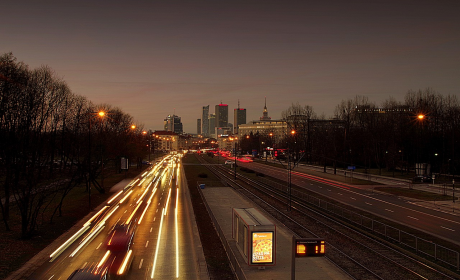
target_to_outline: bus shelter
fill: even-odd
[[[232,219],[232,237],[236,240],[237,248],[250,266],[273,266],[276,262],[276,226],[259,212],[253,208],[233,208]]]

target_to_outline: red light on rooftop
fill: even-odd
[[[229,106],[226,104],[219,104],[219,106]]]

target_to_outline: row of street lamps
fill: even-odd
[[[88,138],[88,185],[89,203],[89,207],[91,210],[91,190],[92,190],[91,186],[94,180],[95,183],[95,178],[93,178],[91,167],[92,148],[91,144],[91,131],[93,122],[95,117],[97,117],[101,124],[100,128],[102,134],[102,123],[104,118],[108,116],[108,113],[102,110],[96,112],[92,112],[90,115],[88,125],[89,123]],[[104,169],[103,154],[101,149],[101,184],[100,186],[103,192],[104,190]],[[130,126],[131,131],[137,128],[134,124]],[[151,142],[149,142],[149,150],[150,148],[149,157],[150,162]],[[142,134],[146,134],[145,130]]]

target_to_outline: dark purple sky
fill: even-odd
[[[239,99],[241,107],[247,109],[247,121],[261,117],[266,96],[269,115],[276,120],[293,102],[312,106],[316,114],[332,117],[336,105],[357,95],[366,96],[378,105],[391,96],[400,102],[408,90],[431,88],[444,95],[460,95],[460,1],[275,1],[101,1],[71,0],[50,1],[16,0],[3,2],[0,8],[0,53],[11,52],[21,61],[33,68],[46,64],[67,82],[73,92],[87,97],[96,104],[107,103],[120,108],[131,115],[148,129],[161,129],[166,115],[174,113],[181,117],[186,132],[196,133],[196,119],[200,117],[202,106],[209,105],[213,114],[215,105],[221,102],[229,104],[229,119],[233,120],[233,111]]]

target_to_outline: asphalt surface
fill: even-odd
[[[98,273],[105,268],[114,276],[118,268],[118,263],[128,255],[128,271],[122,275],[124,279],[207,279],[207,272],[196,225],[193,221],[194,216],[186,188],[183,170],[178,164],[179,160],[170,158],[167,164],[161,164],[154,166],[130,182],[121,185],[121,189],[114,192],[114,196],[119,193],[117,197],[109,203],[100,206],[83,221],[77,225],[29,262],[19,271],[11,275],[8,279],[67,279],[75,270],[84,268]],[[130,248],[120,252],[113,250],[109,253],[109,245],[113,233],[113,226],[121,224],[127,226],[134,232],[132,242],[122,240]],[[78,231],[84,232],[75,238],[73,242],[54,256],[49,257],[55,251]]]
[[[329,173],[322,173],[303,165],[297,167],[291,172],[292,180],[292,184],[302,187],[311,191],[332,199],[393,221],[405,225],[409,226],[444,239],[456,244],[460,245],[460,202],[449,200],[441,201],[422,201],[405,197],[397,196],[375,190],[376,185],[354,185],[352,178],[348,177],[347,183],[338,182],[334,180],[342,176]],[[378,182],[388,187],[402,188],[416,187],[417,189],[440,194],[442,186],[429,184],[424,184],[412,185],[404,181],[399,181],[392,178],[387,178],[381,177]],[[282,180],[286,180],[287,173],[286,169],[279,168],[257,162],[245,163],[241,162],[240,165]],[[359,174],[354,174],[354,176],[359,176]]]

